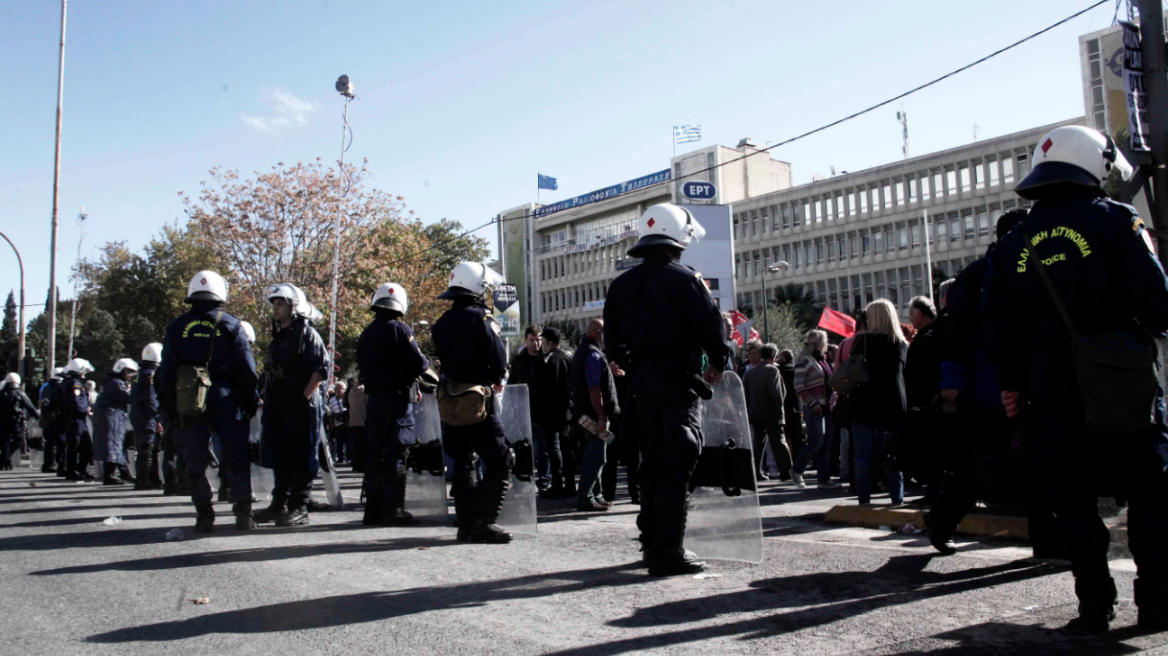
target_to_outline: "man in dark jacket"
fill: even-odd
[[[746,372],[743,382],[752,439],[756,479],[763,480],[768,478],[762,471],[762,461],[767,442],[771,442],[772,450],[779,462],[780,471],[788,471],[792,466],[791,454],[784,438],[784,427],[785,391],[781,372],[775,363],[777,348],[772,344],[766,344],[760,350],[761,361]]]
[[[907,407],[912,408],[925,408],[931,405],[939,393],[941,370],[943,329],[947,318],[945,310],[938,313],[931,299],[925,296],[917,296],[911,300],[909,317],[911,325],[917,331],[909,347],[903,375],[905,384]],[[926,495],[909,503],[913,505],[928,506],[934,504],[941,493],[938,486],[928,485]],[[933,440],[951,439],[946,435],[934,435]]]
[[[573,359],[560,348],[561,334],[559,330],[549,327],[542,330],[545,355],[536,382],[531,392],[533,422],[532,427],[537,449],[537,458],[541,453],[546,458],[551,480],[550,487],[540,493],[542,497],[553,499],[565,498],[575,495],[575,462],[569,458],[563,443],[567,435],[569,416],[572,406],[571,368]],[[545,471],[544,464],[538,463],[540,473]]]
[[[777,366],[783,381],[784,389],[784,432],[789,449],[792,462],[798,457],[805,443],[801,400],[794,390],[794,352],[785,349],[780,352],[777,361]],[[786,481],[790,479],[788,469],[780,469],[780,480]]]
[[[585,451],[577,496],[577,509],[584,511],[606,511],[613,505],[602,496],[601,476],[605,461],[606,446],[614,438],[609,429],[609,419],[615,417],[619,411],[616,386],[613,375],[603,351],[603,320],[595,318],[589,322],[585,336],[574,355],[572,364],[573,420],[578,421],[586,416],[594,428],[586,431]]]
[[[548,487],[551,480],[549,469],[549,459],[544,447],[544,440],[535,433],[540,432],[536,427],[538,410],[545,402],[545,394],[538,383],[545,361],[541,327],[537,325],[527,325],[524,334],[524,347],[509,361],[507,385],[527,385],[528,389],[533,436],[533,444],[535,459],[535,481],[540,492],[544,492]]]

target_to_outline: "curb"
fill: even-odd
[[[898,529],[907,524],[924,530],[925,511],[913,509],[850,505],[836,505],[824,515],[827,523],[873,528],[888,526]],[[987,537],[1009,538],[1024,540],[1029,539],[1027,518],[972,514],[966,517],[957,528],[957,533]]]

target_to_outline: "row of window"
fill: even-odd
[[[900,309],[907,309],[912,298],[929,294],[926,285],[931,283],[932,277],[925,278],[924,264],[920,264],[868,273],[820,280],[804,283],[804,289],[813,293],[818,302],[834,309],[850,312],[863,309],[875,299],[887,299]],[[977,258],[972,256],[962,259],[956,259],[934,262],[934,266],[942,272],[946,278],[954,277]],[[739,293],[737,306],[741,309],[762,307],[762,291]]]
[[[590,275],[615,271],[616,262],[625,256],[629,245],[625,242],[618,243],[577,253],[539,259],[539,281],[552,280],[571,275]]]
[[[862,186],[739,212],[733,216],[734,239],[743,239],[770,232],[806,225],[813,225],[882,210],[890,210],[933,200],[940,202],[977,190],[1014,183],[1016,173],[1019,180],[1028,173],[1028,149],[993,156],[906,175]]]
[[[792,270],[839,262],[857,261],[864,257],[919,248],[922,243],[922,224],[920,218],[846,232],[743,252],[735,256],[735,274],[738,279],[762,275],[774,262],[786,261]],[[952,212],[929,220],[928,231],[929,245],[970,241],[990,236],[1003,213],[1014,208],[1015,201],[1008,201],[1004,203]]]
[[[583,309],[585,303],[603,300],[606,294],[607,288],[611,280],[591,283],[542,292],[540,296],[540,310],[542,315],[554,312]]]

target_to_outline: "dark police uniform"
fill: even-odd
[[[1041,258],[1076,327],[1085,335],[1125,332],[1140,326],[1157,334],[1168,329],[1168,279],[1143,240],[1144,227],[1132,207],[1107,200],[1099,191],[1084,189],[1065,190],[1040,197],[1024,222],[1004,237],[990,255],[980,316],[989,357],[998,370],[1002,390],[1023,392],[1021,409],[1031,474],[1054,508],[1060,538],[1071,559],[1079,599],[1115,595],[1107,564],[1109,534],[1097,512],[1097,497],[1119,495],[1129,499],[1129,543],[1145,590],[1158,588],[1168,595],[1168,501],[1168,433],[1162,389],[1156,404],[1154,426],[1139,433],[1105,438],[1088,433],[1084,427],[1084,404],[1071,358],[1071,337],[1030,258]],[[1099,459],[1101,441],[1112,452],[1106,462]],[[1033,244],[1024,250],[1023,226],[1027,227]]]
[[[159,424],[160,408],[155,386],[158,363],[148,361],[140,362],[140,368],[137,379],[131,390],[130,422],[136,428],[134,437],[137,454],[136,463],[137,487],[142,488],[156,487],[160,482],[158,462],[160,428]]]
[[[65,454],[63,432],[63,425],[59,419],[59,406],[58,393],[62,381],[50,379],[40,390],[40,402],[42,417],[41,422],[44,440],[44,463],[42,467],[42,472],[47,473],[56,471],[58,476],[65,477],[64,460]]]
[[[7,469],[13,469],[10,457],[12,453],[19,453],[23,447],[26,440],[27,420],[27,413],[39,418],[40,414],[25,393],[17,387],[5,387],[0,393],[0,447],[3,451],[0,455],[0,468]]]
[[[209,443],[212,430],[220,436],[223,455],[219,475],[230,480],[233,503],[251,503],[250,464],[248,457],[248,419],[255,414],[258,401],[256,393],[256,370],[249,342],[237,318],[219,309],[219,304],[208,301],[195,301],[190,311],[171,322],[166,331],[161,363],[158,370],[157,392],[164,416],[174,428],[172,434],[191,482],[192,499],[196,505],[211,503],[212,493],[206,474],[209,458]],[[209,371],[212,385],[207,393],[207,411],[200,417],[180,418],[177,411],[176,386],[177,369],[183,365],[202,366],[205,362]],[[221,311],[210,361],[206,360],[213,326]]]
[[[296,317],[288,327],[278,329],[270,344],[268,358],[265,363],[266,385],[264,398],[263,429],[260,446],[261,466],[273,469],[275,482],[272,494],[273,506],[286,502],[288,509],[303,509],[307,507],[313,482],[319,470],[318,449],[324,400],[318,386],[309,400],[303,394],[314,372],[327,379],[329,362],[326,348],[320,336],[304,317]]]
[[[58,426],[64,435],[66,456],[65,461],[66,480],[76,480],[93,478],[85,471],[93,455],[93,444],[87,420],[90,414],[89,398],[84,379],[75,373],[69,372],[56,391],[58,411]]]
[[[382,514],[396,510],[399,515],[404,503],[405,485],[406,447],[416,443],[414,435],[414,399],[410,397],[411,384],[429,367],[429,362],[419,349],[410,327],[384,310],[375,310],[377,316],[362,333],[357,344],[357,361],[364,381],[367,400],[366,430],[368,447],[364,480],[367,523],[379,523]]]
[[[629,401],[624,413],[624,431],[640,437],[642,461],[639,476],[641,504],[637,522],[646,554],[657,553],[670,560],[681,553],[689,482],[700,455],[702,442],[699,398],[693,387],[694,375],[700,375],[702,351],[708,355],[713,369],[726,371],[731,353],[725,342],[724,323],[717,306],[699,273],[670,259],[666,254],[656,249],[647,254],[644,262],[613,280],[607,295],[604,313],[605,346],[609,357],[632,377]]]
[[[497,518],[510,485],[513,463],[502,425],[494,413],[493,404],[488,400],[488,416],[483,422],[467,426],[444,426],[444,451],[455,461],[451,493],[455,500],[456,520],[461,538],[467,539],[472,526],[478,519],[492,525]],[[466,296],[454,300],[453,306],[433,325],[432,335],[441,365],[443,377],[457,384],[490,386],[500,384],[506,374],[507,358],[505,343],[490,325],[489,309],[480,301]],[[486,467],[482,484],[477,482],[476,453]],[[475,509],[476,495],[482,498],[477,519]]]
[[[95,404],[94,424],[95,456],[97,460],[106,464],[106,468],[110,469],[109,464],[118,467],[126,467],[127,463],[124,452],[124,444],[129,418],[130,388],[119,373],[110,373],[103,382]],[[106,471],[107,478],[112,472]]]

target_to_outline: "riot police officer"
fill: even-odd
[[[44,462],[42,466],[42,473],[51,473],[56,472],[57,476],[64,477],[66,472],[63,466],[64,456],[64,443],[62,430],[63,426],[58,420],[58,407],[57,398],[58,388],[62,384],[65,368],[61,367],[52,370],[49,380],[42,385],[39,394],[39,400],[44,443]]]
[[[20,453],[27,441],[27,415],[39,418],[40,414],[35,406],[24,392],[20,389],[21,379],[17,373],[10,373],[5,376],[3,388],[0,392],[0,447],[3,451],[0,455],[0,469],[14,469],[10,458],[13,453]]]
[[[95,478],[86,470],[93,456],[93,444],[87,419],[91,416],[90,400],[83,376],[94,371],[93,366],[86,360],[76,357],[67,364],[65,378],[56,390],[59,428],[64,436],[66,454],[64,463],[66,480],[74,481],[83,480],[91,480]]]
[[[130,391],[130,384],[138,368],[137,363],[130,358],[123,358],[116,361],[103,382],[95,404],[95,413],[93,419],[94,430],[95,454],[99,462],[103,462],[103,485],[119,485],[129,482],[136,482],[128,467],[123,448],[129,421]],[[121,478],[115,475],[120,472]]]
[[[408,447],[414,443],[414,404],[417,400],[415,381],[429,366],[428,360],[421,352],[409,325],[401,321],[408,310],[408,297],[405,289],[397,283],[387,283],[380,286],[373,296],[370,307],[376,318],[362,332],[357,345],[357,361],[365,381],[365,391],[368,396],[366,426],[369,446],[364,477],[366,501],[363,523],[367,525],[386,525],[401,526],[416,523],[410,513],[404,510],[406,479],[405,473]]]
[[[163,489],[159,471],[160,430],[159,419],[159,405],[155,385],[155,375],[160,364],[163,345],[159,343],[152,343],[143,348],[137,380],[131,390],[130,422],[135,428],[134,438],[137,456],[135,490],[150,490]]]
[[[1168,330],[1168,279],[1153,253],[1146,229],[1133,208],[1107,199],[1100,186],[1114,169],[1130,178],[1131,168],[1108,136],[1080,126],[1063,126],[1043,137],[1033,155],[1034,168],[1014,191],[1035,204],[1025,219],[999,242],[989,259],[980,314],[989,357],[998,368],[1002,399],[1008,416],[1021,415],[1030,472],[1054,510],[1059,538],[1071,561],[1080,616],[1071,623],[1084,630],[1105,631],[1116,614],[1117,591],[1108,567],[1109,534],[1097,511],[1098,496],[1123,496],[1129,500],[1129,545],[1139,571],[1134,590],[1141,628],[1168,630],[1168,433],[1163,395],[1153,370],[1154,348],[1148,333]],[[1134,387],[1112,368],[1102,386],[1096,373],[1099,363],[1119,359],[1138,366],[1142,357],[1146,363],[1128,370],[1140,378]],[[1143,409],[1111,416],[1110,408],[1132,403]],[[1125,391],[1100,404],[1100,389]],[[1099,444],[1112,451],[1104,463],[1099,461]]]
[[[258,401],[256,391],[257,376],[251,349],[238,319],[221,309],[228,297],[227,281],[214,271],[201,271],[190,282],[186,299],[192,309],[170,323],[166,330],[158,374],[157,392],[166,422],[178,427],[172,433],[191,483],[192,499],[197,513],[196,530],[205,534],[213,531],[215,513],[212,504],[212,493],[206,474],[209,458],[210,432],[214,431],[221,437],[222,455],[219,472],[230,479],[236,530],[254,529],[250,497],[250,465],[247,452],[249,418],[255,414]],[[205,400],[198,403],[200,393]]]
[[[504,281],[501,276],[481,263],[466,262],[456,266],[451,275],[448,290],[438,297],[453,301],[452,305],[432,327],[432,335],[442,368],[443,379],[438,396],[474,387],[489,387],[500,393],[507,366],[506,346],[485,302],[486,292]],[[492,398],[484,398],[486,417],[477,422],[458,426],[446,424],[444,435],[444,451],[455,462],[451,492],[454,497],[458,540],[497,544],[509,543],[513,537],[496,524],[511,483],[511,474],[515,465],[515,456],[507,444],[503,427],[496,415]],[[484,478],[479,482],[477,475],[477,460],[485,466]]]
[[[683,547],[688,486],[702,450],[699,392],[708,398],[708,383],[719,384],[730,354],[720,312],[699,272],[678,263],[684,249],[706,234],[687,209],[669,203],[649,207],[638,223],[639,241],[628,252],[630,257],[644,258],[643,263],[619,276],[609,287],[604,311],[606,354],[632,378],[624,421],[627,432],[641,436],[641,507],[637,521],[649,574],[666,576],[700,571],[705,566]],[[702,351],[709,358],[709,368],[702,382]]]
[[[258,523],[274,522],[281,527],[301,526],[309,523],[308,507],[311,488],[319,467],[317,452],[323,403],[320,388],[328,373],[329,360],[324,342],[311,324],[315,310],[298,287],[287,283],[269,286],[265,293],[273,308],[273,335],[265,365],[266,382],[264,396],[263,431],[261,439],[261,465],[274,470],[275,483],[270,506],[255,516]]]

